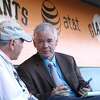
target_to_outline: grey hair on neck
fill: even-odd
[[[40,24],[34,29],[34,39],[36,35],[36,33],[50,33],[54,34],[56,40],[57,40],[59,32],[58,34],[58,32],[56,28],[56,26],[55,28],[52,24],[45,22],[44,22]]]
[[[6,46],[9,42],[9,41],[0,40],[0,46]]]

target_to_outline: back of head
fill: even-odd
[[[45,22],[44,22],[40,24],[35,28],[34,33],[34,37],[35,39],[35,35],[38,33],[50,33],[54,34],[54,35],[57,40],[58,35],[58,31],[57,30],[52,24]]]
[[[2,41],[8,41],[14,39],[20,39],[20,38],[28,42],[32,41],[32,37],[28,35],[18,23],[14,20],[7,20],[0,22],[0,41],[4,42]]]

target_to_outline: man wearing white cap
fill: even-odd
[[[31,36],[30,36],[27,34],[25,32],[18,23],[14,22],[16,21],[6,20],[8,21],[2,21],[0,24],[0,100],[37,100],[37,98],[35,98],[32,94],[31,97],[25,85],[19,77],[11,61],[12,60],[16,60],[18,57],[23,47],[23,45],[24,41],[31,42],[32,40]]]

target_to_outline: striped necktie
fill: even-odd
[[[49,62],[48,66],[50,70],[50,74],[54,81],[56,86],[64,85],[63,81],[61,79],[58,74],[57,69],[56,71],[56,66],[51,62]]]
[[[65,96],[70,96],[68,95],[75,96],[75,94],[73,93],[68,85],[69,84],[64,84],[63,80],[60,78],[55,65],[54,63],[50,61],[48,65],[48,66],[50,70],[50,74],[52,78],[53,79],[56,86],[65,85],[67,90],[67,95],[65,92]]]

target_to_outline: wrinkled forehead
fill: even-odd
[[[34,37],[32,38],[36,39],[39,38],[37,39],[42,39],[47,38],[45,39],[49,38],[53,39],[53,38],[57,39],[58,35],[57,33],[51,30],[50,31],[46,30],[42,30],[44,31],[36,32],[34,33]]]
[[[57,36],[49,32],[50,33],[44,32],[38,32],[40,33],[36,33],[34,39],[39,39],[43,40],[50,39],[56,39]]]

